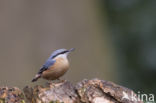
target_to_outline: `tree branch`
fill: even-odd
[[[23,90],[23,92],[17,88],[12,88],[4,87],[0,88],[0,103],[143,103],[142,101],[138,101],[140,100],[136,97],[131,97],[133,93],[133,96],[136,95],[133,91],[129,89],[111,82],[97,79],[95,79],[89,80],[85,79],[83,80],[75,85],[76,86],[72,85],[69,81],[67,81],[56,83],[48,83],[43,86],[39,86],[31,87],[26,86]],[[24,101],[24,96],[22,95],[25,95],[25,99]]]

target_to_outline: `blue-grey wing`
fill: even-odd
[[[46,70],[56,62],[55,60],[49,59],[48,59],[39,71],[38,74],[42,74],[42,72]]]

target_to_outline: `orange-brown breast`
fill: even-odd
[[[42,75],[43,78],[49,80],[53,80],[57,79],[63,75],[64,75],[66,71],[67,71],[69,67],[69,63],[67,59],[61,58],[57,58],[55,63],[53,63],[55,64],[50,67],[49,68],[49,69],[43,72]]]

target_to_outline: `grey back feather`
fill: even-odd
[[[51,59],[51,60],[48,59],[39,71],[38,74],[42,74],[42,72],[46,70],[56,62],[56,61]]]
[[[42,72],[46,70],[56,62],[53,58],[59,54],[68,50],[64,49],[59,49],[55,51],[54,51],[48,59],[44,64],[40,70],[39,70],[38,74],[42,74]]]

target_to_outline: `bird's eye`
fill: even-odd
[[[68,51],[67,50],[62,52],[61,52],[53,56],[52,59],[61,54],[67,53]]]
[[[64,51],[61,53],[59,54],[63,54],[69,51]]]

